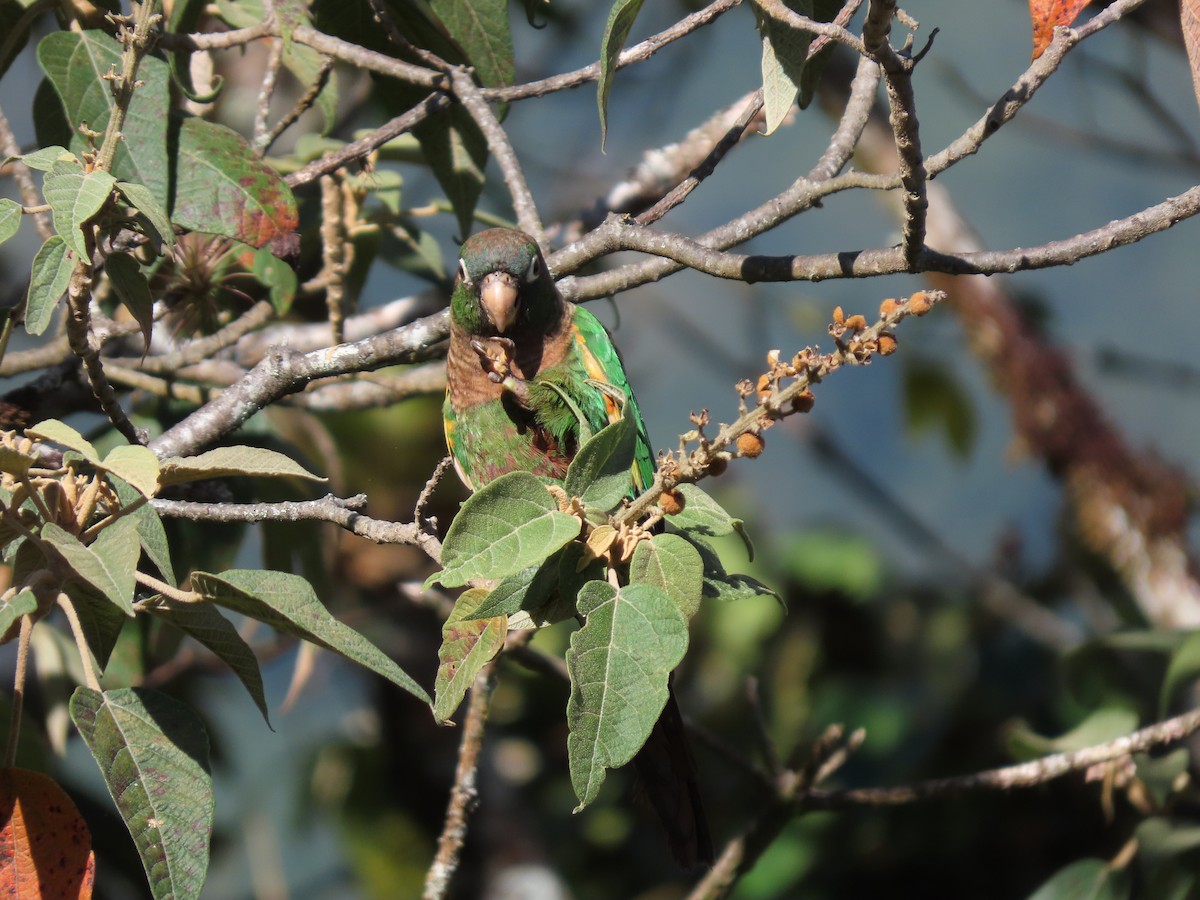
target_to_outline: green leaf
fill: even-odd
[[[105,270],[118,297],[140,326],[144,344],[143,352],[148,351],[153,325],[153,299],[148,282],[138,263],[131,255],[124,253],[112,253],[105,260]]]
[[[494,87],[511,85],[513,78],[513,48],[508,13],[508,0],[429,0],[430,8],[445,27],[450,36],[463,51],[484,85]]]
[[[6,635],[10,628],[22,617],[36,612],[38,605],[36,597],[30,588],[24,588],[5,603],[0,603],[0,638]]]
[[[52,173],[45,175],[44,192],[46,202],[50,204],[56,232],[80,258],[89,256],[88,245],[82,227],[105,205],[117,180],[107,172],[93,171],[88,173],[70,172],[63,174]]]
[[[795,29],[771,17],[756,4],[752,4],[762,41],[762,74],[764,107],[766,116],[765,133],[769,135],[775,131],[789,113],[799,91],[811,37],[811,33]],[[811,18],[813,13],[813,0],[782,0],[783,4],[794,12]]]
[[[56,168],[56,163],[67,162],[73,164],[82,172],[82,163],[74,153],[59,145],[51,145],[19,157],[27,167],[39,171],[48,172]]]
[[[100,458],[93,445],[88,441],[75,429],[56,419],[47,419],[27,429],[26,434],[32,438],[51,442],[79,453],[89,462],[98,463]]]
[[[1119,707],[1105,707],[1094,711],[1072,730],[1057,738],[1049,738],[1036,734],[1023,725],[1016,726],[1009,734],[1009,750],[1015,759],[1022,760],[1034,759],[1047,754],[1078,750],[1115,739],[1136,730],[1138,723],[1137,712]]]
[[[428,694],[385,654],[361,634],[334,618],[321,603],[311,585],[301,577],[283,572],[259,570],[230,570],[218,575],[201,572],[192,572],[191,583],[195,590],[215,603],[264,623],[280,631],[333,651],[370,669],[425,702],[430,702]]]
[[[744,528],[743,520],[731,516],[708,494],[693,484],[681,484],[677,489],[685,496],[685,507],[681,512],[669,518],[670,524],[678,530],[709,537],[717,537],[736,533],[741,537],[751,561],[754,557],[754,548]]]
[[[290,188],[274,170],[257,158],[252,148],[240,135],[223,125],[196,118],[186,118],[181,124],[178,136],[178,156],[172,221],[191,230],[225,236],[259,248],[275,237],[294,231],[298,224],[297,207]]]
[[[439,652],[439,666],[435,682],[434,719],[440,723],[447,723],[457,709],[482,668],[495,657],[503,647],[507,631],[506,617],[504,615],[481,619],[472,613],[486,597],[487,591],[475,588],[461,594],[442,629],[442,642]]]
[[[575,517],[559,511],[556,502],[541,481],[527,472],[512,472],[492,481],[465,501],[450,527],[443,544],[441,558],[443,569],[428,579],[426,586],[438,582],[448,587],[463,585],[473,579],[503,579],[533,565],[540,563],[579,534],[580,522]]]
[[[1083,859],[1070,864],[1057,872],[1030,896],[1027,900],[1124,900],[1130,896],[1129,871],[1115,869],[1102,859]]]
[[[137,523],[138,536],[143,550],[147,557],[167,582],[175,586],[177,582],[172,563],[170,548],[165,529],[158,513],[151,504],[146,503],[127,516]],[[132,504],[143,494],[135,488],[118,478],[112,482],[123,507]]]
[[[111,450],[98,466],[104,470],[118,476],[147,498],[152,498],[158,491],[159,462],[152,450],[140,445],[118,445]]]
[[[527,567],[503,579],[470,612],[464,611],[463,619],[481,619],[504,615],[513,615],[519,611],[535,608],[547,602],[558,587],[559,558],[563,551],[557,551],[540,564]]]
[[[103,77],[111,70],[122,71],[122,47],[112,36],[98,29],[83,32],[55,31],[43,38],[38,47],[38,59],[61,102],[65,119],[74,128],[83,121],[94,131],[104,132],[115,104],[110,82]],[[146,185],[163,209],[168,207],[169,175],[167,141],[169,93],[169,73],[167,64],[153,56],[144,56],[138,68],[139,87],[135,90],[122,126],[122,140],[118,143],[110,173],[118,179]],[[70,148],[77,156],[88,149],[88,142],[76,129],[69,137]]]
[[[32,454],[25,454],[10,446],[0,445],[0,471],[9,473],[19,478],[28,473],[29,469],[41,461]]]
[[[215,76],[212,92],[205,94],[198,92],[192,82],[190,65],[191,51],[176,49],[170,57],[170,67],[176,83],[188,99],[198,103],[212,103],[219,95],[222,84],[222,76]],[[176,0],[171,6],[166,32],[170,34],[184,34],[193,32],[206,5],[206,0]]]
[[[778,593],[756,579],[748,575],[727,573],[715,549],[709,544],[693,534],[684,534],[683,536],[699,553],[703,562],[703,597],[728,602],[732,602],[763,597],[772,597],[786,610],[786,606]]]
[[[65,293],[69,285],[74,263],[62,238],[56,235],[46,240],[35,256],[32,265],[25,314],[25,328],[28,333],[35,336],[42,334],[50,324],[56,306]]]
[[[645,0],[616,0],[610,10],[601,43],[600,58],[600,73],[597,90],[597,98],[602,138],[602,151],[606,140],[607,128],[607,110],[618,59],[638,14]]]
[[[48,522],[43,526],[41,537],[57,551],[66,562],[74,576],[97,590],[106,598],[129,616],[134,616],[132,601],[135,585],[135,571],[140,552],[136,523],[130,519],[124,518],[105,528],[90,545],[84,545],[73,535],[54,523]]]
[[[0,244],[5,242],[17,233],[23,216],[22,205],[13,200],[6,198],[0,198]]]
[[[425,157],[454,211],[460,233],[467,234],[473,230],[474,212],[484,184],[484,171],[488,157],[487,143],[477,124],[461,105],[456,103],[449,108],[431,117],[414,128],[413,133],[420,143]]]
[[[252,265],[252,271],[257,280],[268,289],[268,295],[276,313],[280,316],[286,315],[290,309],[296,294],[298,285],[295,271],[286,263],[275,256],[264,247],[254,253]]]
[[[245,687],[267,723],[270,724],[263,683],[257,658],[247,643],[242,639],[237,630],[211,603],[185,603],[161,596],[156,597],[157,602],[149,605],[148,610],[198,641],[228,665]]]
[[[182,900],[199,896],[207,872],[214,805],[208,757],[208,740],[199,717],[188,706],[166,695],[140,687],[99,692],[79,686],[70,700],[70,714],[100,769],[120,813],[135,842],[155,898]]]
[[[684,657],[688,642],[687,623],[677,607],[660,589],[646,583],[617,588],[606,582],[596,581],[587,583],[579,594],[579,611],[587,617],[584,627],[572,634],[566,659],[572,685],[567,711],[569,765],[572,783],[580,802],[576,812],[588,805],[597,795],[608,768],[619,767],[630,761],[647,739],[668,698],[668,676]]]
[[[1137,827],[1135,831],[1138,842],[1139,857],[1144,860],[1160,863],[1171,857],[1190,852],[1200,847],[1200,826],[1189,824],[1180,824],[1164,816],[1156,816],[1143,820]]]
[[[632,482],[631,466],[634,460],[637,438],[636,422],[626,403],[626,409],[620,420],[607,426],[585,442],[569,465],[563,485],[569,495],[582,498],[586,508],[607,512],[617,507],[630,493]]]
[[[116,186],[131,205],[143,215],[157,233],[160,240],[170,246],[175,244],[175,234],[167,213],[152,191],[143,185],[131,182],[119,181]]]
[[[1200,676],[1200,630],[1190,634],[1172,655],[1160,689],[1159,704],[1160,714],[1164,715],[1175,695],[1182,686],[1193,681]]]
[[[66,590],[75,607],[86,642],[102,671],[106,669],[110,658],[124,627],[131,621],[125,612],[88,584],[74,580],[68,584]]]
[[[313,474],[285,455],[268,449],[248,446],[219,447],[196,456],[167,458],[161,461],[160,484],[164,486],[206,479],[234,476],[288,476],[323,482],[328,479]]]
[[[690,619],[699,609],[704,583],[704,566],[699,551],[689,542],[676,534],[660,533],[648,541],[640,541],[635,549],[630,565],[630,584],[644,583],[657,587],[667,595],[686,618]]]

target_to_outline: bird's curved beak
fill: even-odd
[[[480,298],[482,306],[488,318],[499,334],[506,333],[515,320],[518,310],[518,287],[515,277],[503,272],[493,272],[484,277],[480,286]]]

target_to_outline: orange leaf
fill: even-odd
[[[1032,58],[1036,59],[1042,54],[1053,38],[1054,28],[1058,26],[1069,26],[1091,0],[1030,0],[1030,9],[1033,28],[1033,49]]]
[[[69,796],[51,778],[36,772],[14,768],[2,768],[0,772],[0,897],[27,900],[46,897],[91,899],[95,872],[95,859],[90,847],[90,832]]]
[[[1194,88],[1198,101],[1200,101],[1200,0],[1182,0],[1181,11],[1181,22],[1186,47],[1192,73]]]

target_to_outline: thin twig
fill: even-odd
[[[450,882],[458,866],[462,847],[466,837],[469,816],[478,799],[477,772],[490,699],[495,677],[495,665],[490,663],[476,678],[468,704],[455,774],[446,816],[436,855],[427,873],[423,896],[424,900],[440,900],[446,896]]]
[[[452,88],[458,100],[470,115],[485,137],[490,152],[500,169],[510,194],[519,227],[533,238],[545,252],[548,248],[545,231],[523,171],[507,135],[487,102],[474,82],[469,71],[462,67],[454,67],[449,70]]]

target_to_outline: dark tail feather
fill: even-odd
[[[672,690],[666,704],[646,743],[633,760],[645,793],[664,827],[671,852],[679,866],[689,869],[712,864],[714,857],[713,846],[701,798],[694,764],[687,745],[682,717]]]

